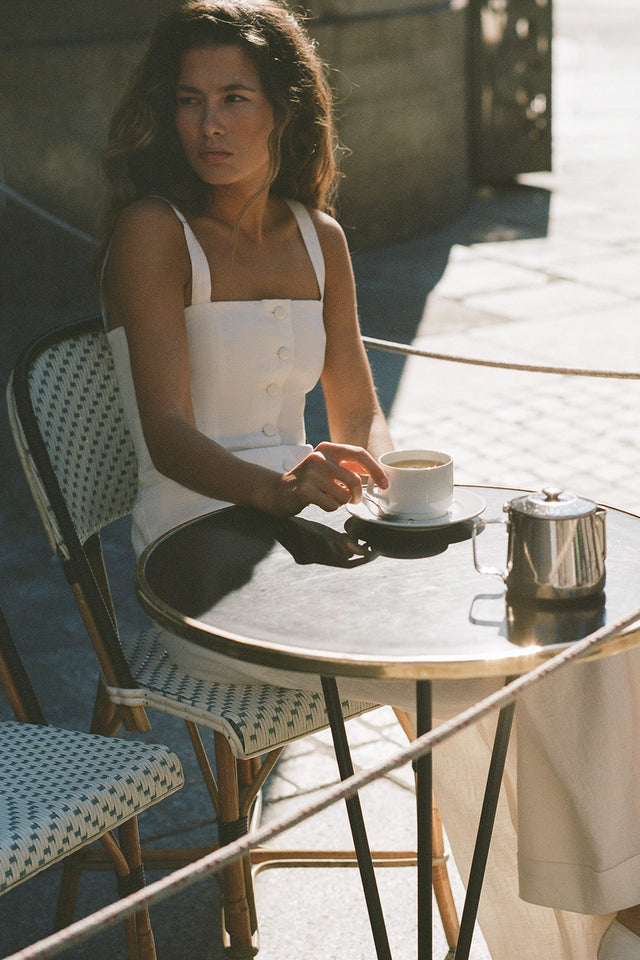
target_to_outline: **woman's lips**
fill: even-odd
[[[205,150],[200,152],[200,156],[203,161],[209,163],[220,163],[232,156],[230,152],[221,150]]]

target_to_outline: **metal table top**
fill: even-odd
[[[245,507],[231,507],[185,523],[162,536],[143,553],[136,568],[136,589],[140,601],[153,620],[198,644],[245,661],[325,675],[424,679],[516,675],[535,667],[564,646],[640,609],[640,517],[607,508],[607,580],[604,594],[579,604],[509,606],[501,579],[478,574],[473,563],[470,520],[431,530],[399,529],[363,521],[343,508],[332,515],[311,507],[297,517],[282,520]],[[485,518],[500,516],[504,503],[522,491],[490,487],[466,487],[486,500]],[[618,652],[637,643],[640,626],[609,641],[594,656]],[[364,545],[365,557],[350,557],[347,539]],[[503,557],[506,553],[506,533],[494,526],[478,536],[479,548],[492,528],[501,532]]]

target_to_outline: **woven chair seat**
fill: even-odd
[[[184,782],[179,759],[165,747],[6,720],[0,726],[0,893],[26,879],[101,836],[180,788]]]
[[[182,666],[175,665],[162,645],[160,633],[157,628],[150,628],[128,641],[126,637],[122,641],[126,657],[139,689],[107,688],[111,701],[125,705],[153,707],[191,721],[202,724],[223,734],[227,739],[235,756],[241,759],[256,756],[327,727],[328,722],[323,695],[319,692],[302,691],[264,684],[220,684],[191,677]],[[350,700],[343,700],[343,712],[345,719],[375,708],[376,704]]]

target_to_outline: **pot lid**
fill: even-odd
[[[516,498],[506,505],[506,509],[511,509],[524,515],[546,519],[570,519],[588,515],[594,512],[597,506],[592,500],[578,497],[555,486],[547,485],[539,492],[532,493]]]

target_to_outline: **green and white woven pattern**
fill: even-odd
[[[91,335],[61,341],[44,352],[34,364],[29,377],[30,393],[35,413],[51,460],[81,542],[110,522],[130,513],[136,493],[137,479],[137,460],[123,411],[110,348],[105,333],[97,332]]]
[[[0,893],[65,857],[179,789],[184,783],[179,758],[165,747],[10,721],[0,723]]]
[[[180,666],[173,663],[161,644],[161,632],[152,627],[129,642],[124,639],[125,654],[133,675],[141,688],[137,690],[119,690],[108,688],[110,699],[119,704],[150,706],[212,728],[224,734],[237,758],[247,758],[255,756],[325,728],[328,724],[323,694],[260,684],[233,685],[208,682],[188,676]],[[342,700],[344,719],[362,714],[377,705],[365,702]]]

